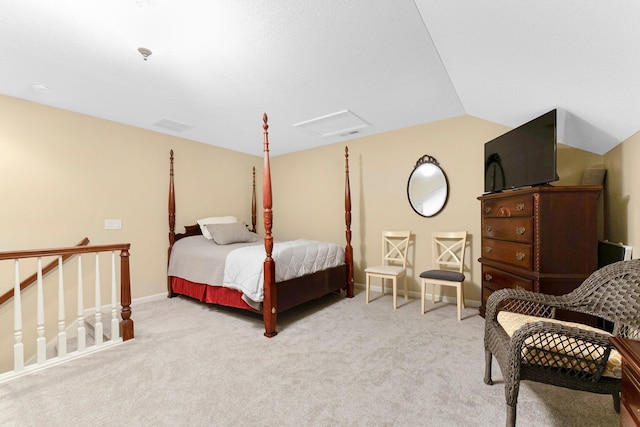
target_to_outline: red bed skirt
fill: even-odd
[[[214,286],[192,282],[178,277],[171,277],[171,285],[174,293],[188,296],[196,299],[202,302],[244,309],[252,311],[256,311],[242,299],[242,293],[239,291],[220,286]]]

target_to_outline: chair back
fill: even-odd
[[[388,265],[402,265],[403,269],[405,269],[407,264],[407,256],[411,231],[410,230],[406,230],[404,231],[383,231],[382,236],[382,256],[383,264]]]
[[[640,259],[626,260],[607,265],[591,274],[580,286],[566,296],[569,302],[578,306],[576,310],[595,315],[614,323],[613,335],[619,335],[630,338],[640,339]]]
[[[434,269],[448,270],[463,273],[466,247],[467,231],[459,231],[455,232],[432,232],[432,264]]]

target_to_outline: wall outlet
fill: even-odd
[[[105,229],[110,230],[121,229],[122,227],[121,220],[119,219],[105,219]]]

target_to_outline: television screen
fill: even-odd
[[[555,109],[518,127],[486,143],[484,148],[485,154],[485,192],[489,193],[509,189],[546,184],[558,180],[556,165],[556,111]]]

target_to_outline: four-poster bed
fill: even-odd
[[[264,250],[260,250],[260,261],[255,260],[257,249],[256,218],[255,167],[253,171],[252,225],[248,230],[228,223],[235,222],[235,217],[220,217],[208,218],[209,224],[186,225],[184,233],[175,234],[175,192],[174,188],[173,149],[170,154],[169,216],[168,283],[168,296],[185,295],[209,303],[245,309],[262,314],[266,337],[276,336],[277,315],[285,310],[328,294],[345,290],[347,298],[353,297],[353,252],[351,244],[351,202],[349,176],[348,148],[345,148],[345,230],[346,244],[344,248],[331,243],[302,240],[275,243],[272,234],[272,196],[267,115],[263,114],[264,151],[263,188]],[[318,257],[304,265],[291,267],[291,259],[307,258],[310,252]],[[217,257],[217,267],[212,267],[211,257]],[[253,288],[255,275],[258,283],[259,288]],[[210,231],[214,234],[210,240],[206,236]],[[219,245],[221,235],[226,241]],[[276,275],[276,263],[281,266]],[[238,264],[231,263],[238,258]]]

